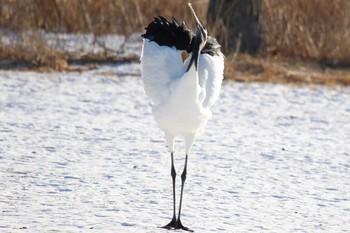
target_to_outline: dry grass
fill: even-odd
[[[141,31],[154,16],[162,15],[169,18],[173,16],[180,19],[186,19],[186,21],[193,21],[191,14],[187,6],[188,0],[176,0],[172,1],[158,0],[99,0],[95,1],[89,0],[0,0],[0,28],[7,29],[14,31],[20,31],[39,28],[51,32],[84,33],[107,34],[107,33],[128,34],[138,31]],[[197,11],[198,15],[205,20],[208,0],[191,1]]]
[[[350,13],[350,0],[334,0],[330,2],[321,0],[262,0],[262,20],[264,31],[263,35],[266,54],[260,58],[256,58],[244,55],[236,55],[225,54],[228,58],[225,73],[225,77],[248,81],[268,81],[272,82],[317,83],[331,85],[341,84],[350,85],[348,69],[333,69],[321,67],[319,63],[336,66],[350,64],[350,21],[348,17]],[[88,0],[0,0],[0,32],[11,34],[14,30],[20,35],[19,39],[14,41],[11,45],[0,44],[0,60],[28,61],[35,66],[47,66],[57,70],[69,69],[66,60],[79,58],[52,49],[41,36],[37,29],[60,33],[92,33],[96,36],[106,34],[114,33],[127,35],[136,32],[141,32],[153,16],[162,15],[168,18],[172,16],[193,24],[193,18],[187,7],[188,0],[176,0],[172,1],[158,0],[100,0],[96,1]],[[209,0],[193,0],[192,4],[205,25]],[[225,28],[225,22],[219,19],[214,25],[208,25],[211,34],[228,35],[229,28]],[[86,54],[84,58],[111,59],[95,54]]]
[[[23,61],[30,63],[31,67],[46,66],[56,69],[65,69],[67,66],[66,60],[71,59],[109,60],[120,61],[116,53],[115,57],[104,56],[103,54],[84,54],[83,57],[65,53],[55,50],[49,46],[45,40],[38,31],[39,29],[50,32],[63,33],[91,33],[97,36],[107,34],[119,34],[128,35],[135,32],[143,31],[144,28],[154,16],[161,15],[170,18],[173,16],[180,20],[185,20],[190,24],[194,24],[193,18],[187,6],[187,0],[166,1],[162,0],[100,0],[96,1],[86,0],[0,0],[0,23],[1,33],[8,33],[17,32],[20,36],[9,45],[0,44],[0,60]],[[208,0],[191,1],[201,19],[205,19]]]
[[[350,68],[336,69],[325,67],[313,61],[302,61],[290,58],[286,59],[267,57],[253,57],[249,55],[239,54],[241,55],[231,56],[226,59],[225,74],[225,78],[243,82],[265,82],[300,85],[312,85],[317,84],[331,86],[340,86],[338,85],[350,86]]]
[[[61,56],[60,56],[58,52],[51,49],[46,45],[46,41],[35,31],[30,31],[32,32],[19,33],[17,39],[12,42],[13,43],[4,47],[0,46],[0,59],[6,60],[25,61],[30,61],[30,65],[33,67],[44,66],[51,67],[55,69],[59,70],[67,66],[66,60]]]
[[[334,0],[330,1],[316,0],[263,0],[263,19],[265,31],[264,38],[266,45],[266,49],[269,54],[276,54],[284,56],[300,57],[304,59],[321,61],[329,64],[336,65],[340,63],[350,64],[350,22],[349,18],[350,12],[350,1],[346,0]]]

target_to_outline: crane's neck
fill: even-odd
[[[201,41],[199,41],[198,37],[195,37],[194,39],[194,43],[192,52],[190,61],[186,71],[187,73],[194,64],[194,66],[196,71],[198,71],[198,64],[200,52],[200,47]]]

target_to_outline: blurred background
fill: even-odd
[[[192,0],[192,4],[203,24],[207,26],[210,35],[215,36],[222,46],[226,59],[225,77],[245,81],[303,82],[350,85],[349,69],[350,59],[350,1],[344,0]],[[172,1],[160,0],[0,0],[0,60],[1,68],[13,67],[19,64],[25,64],[31,67],[46,67],[57,70],[66,69],[74,61],[102,62],[107,61],[137,61],[141,49],[125,46],[131,41],[141,41],[140,35],[154,16],[162,15],[169,19],[173,16],[193,27],[193,18],[187,4],[189,0],[176,0]]]

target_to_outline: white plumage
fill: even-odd
[[[142,35],[144,38],[141,59],[141,71],[145,92],[152,102],[152,110],[155,120],[162,131],[164,131],[166,140],[171,156],[171,172],[173,184],[173,217],[170,223],[163,227],[169,229],[180,229],[191,231],[191,230],[183,226],[180,220],[183,190],[187,172],[187,162],[188,156],[195,138],[198,134],[202,133],[206,125],[212,114],[210,108],[218,98],[223,77],[224,63],[224,57],[220,50],[220,46],[215,39],[207,36],[207,31],[203,28],[191,6],[189,4],[196,21],[196,33],[194,34],[187,28],[185,24],[179,25],[174,17],[172,24],[160,16],[150,23],[146,29],[146,33]],[[186,157],[184,169],[181,176],[182,184],[178,217],[176,217],[175,210],[175,183],[176,173],[174,165],[174,142],[176,136],[182,136],[185,140]],[[190,54],[184,62],[181,55],[184,50]]]
[[[223,77],[224,59],[222,54],[214,56],[207,54],[200,54],[198,65],[198,73],[193,65],[187,73],[186,70],[192,54],[183,62],[180,51],[174,47],[160,46],[155,42],[148,39],[144,39],[141,60],[141,70],[146,94],[150,97],[153,103],[152,109],[155,119],[159,126],[164,131],[167,141],[169,150],[173,151],[173,143],[174,137],[179,136],[189,137],[190,141],[186,140],[186,153],[188,153],[192,145],[191,138],[202,132],[208,120],[211,116],[210,108],[218,98]]]

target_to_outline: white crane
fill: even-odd
[[[196,29],[194,34],[188,29],[184,22],[180,26],[174,17],[171,23],[163,17],[155,17],[146,29],[146,33],[142,35],[143,39],[143,49],[141,57],[141,71],[145,92],[149,96],[153,103],[152,109],[155,120],[162,131],[164,131],[167,144],[171,157],[171,171],[173,190],[173,217],[170,223],[163,227],[169,229],[180,229],[193,231],[182,225],[180,218],[184,185],[186,178],[188,156],[194,141],[195,137],[203,131],[208,120],[212,115],[210,108],[214,103],[218,97],[223,77],[224,61],[224,57],[220,50],[220,46],[214,38],[207,36],[207,30],[202,26],[193,9],[190,3],[188,3],[196,22]],[[184,169],[181,176],[181,194],[178,214],[176,218],[175,183],[176,173],[174,165],[174,143],[177,136],[184,136],[186,153]],[[187,51],[189,56],[184,62],[181,55],[183,51]]]

